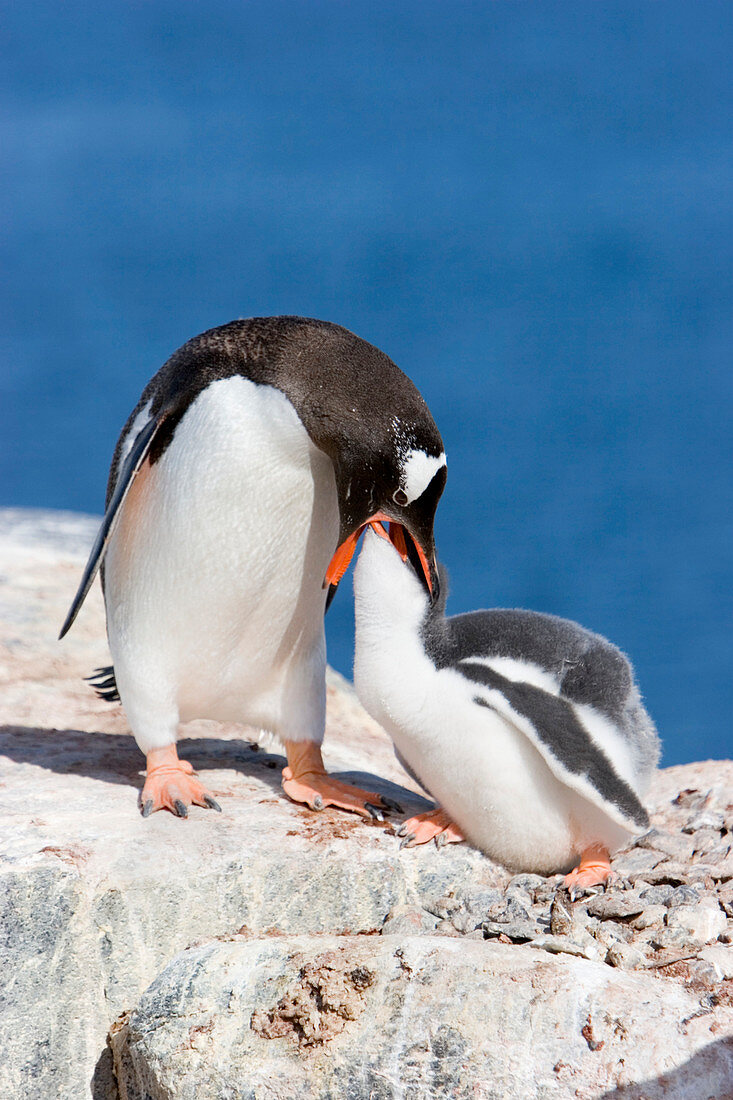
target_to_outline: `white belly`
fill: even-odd
[[[199,395],[177,427],[172,442],[155,466],[144,466],[132,487],[106,557],[105,576],[109,640],[122,701],[142,749],[171,742],[170,724],[198,717],[255,724],[290,740],[322,738],[325,700],[324,574],[338,537],[338,508],[332,462],[314,447],[291,404],[280,391],[236,377],[215,382]]]

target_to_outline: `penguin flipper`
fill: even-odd
[[[540,753],[553,774],[562,782],[605,810],[614,820],[633,833],[641,833],[649,829],[649,817],[639,798],[628,782],[619,775],[609,757],[596,743],[581,721],[572,704],[533,685],[508,680],[493,670],[472,662],[461,662],[460,672],[484,691],[474,697],[474,704],[494,710],[522,732]]]
[[[148,454],[157,432],[164,421],[164,415],[149,421],[138,434],[128,455],[123,464],[113,493],[98,532],[77,591],[59,635],[59,640],[64,637],[75,620],[92,584],[101,564],[108,544],[121,513],[122,506],[135,477]]]

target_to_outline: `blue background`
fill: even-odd
[[[482,606],[526,606],[574,618],[614,639],[634,660],[645,697],[665,741],[665,763],[729,755],[732,707],[730,411],[732,7],[726,3],[304,3],[38,3],[4,4],[2,243],[6,289],[0,364],[3,414],[1,503],[101,511],[108,463],[119,430],[147,378],[188,336],[238,316],[295,312],[340,322],[386,351],[421,387],[447,441],[450,476],[438,523],[439,546],[452,574],[452,611]],[[330,658],[342,671],[351,671],[351,601],[347,582],[328,617]]]

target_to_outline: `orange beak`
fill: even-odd
[[[404,527],[392,520],[383,513],[376,513],[354,533],[349,536],[336,550],[327,569],[323,585],[324,588],[329,587],[333,592],[345,574],[355,552],[358,541],[366,527],[370,526],[379,536],[392,543],[404,562],[408,560],[406,533]],[[430,567],[426,556],[422,548],[416,541],[412,540],[418,555],[428,589],[431,595],[433,591]],[[382,524],[389,523],[389,534]]]

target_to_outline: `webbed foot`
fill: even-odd
[[[153,749],[147,755],[147,771],[145,784],[140,796],[139,803],[142,816],[146,817],[158,810],[167,809],[175,815],[184,818],[188,816],[188,809],[192,804],[222,812],[221,808],[197,778],[192,765],[187,761],[179,759],[175,743],[160,749]]]
[[[601,845],[592,845],[582,853],[579,865],[564,877],[564,885],[571,892],[571,896],[577,891],[599,885],[604,885],[611,875],[610,855],[607,849]]]
[[[419,814],[405,821],[398,831],[398,835],[403,837],[400,847],[414,847],[426,843],[434,839],[437,846],[441,847],[446,844],[463,842],[465,838],[461,830],[452,820],[445,810],[439,808]]]
[[[282,788],[291,801],[304,804],[317,811],[329,806],[356,813],[365,818],[383,822],[385,813],[392,811],[402,812],[398,805],[381,795],[347,784],[328,775],[323,764],[320,746],[314,742],[285,742],[288,764],[283,770]]]

